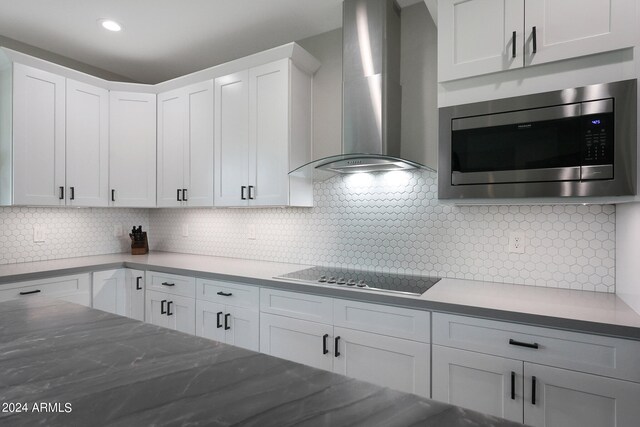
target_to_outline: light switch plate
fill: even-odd
[[[189,237],[189,228],[188,224],[183,224],[182,227],[182,237]]]
[[[34,225],[33,230],[33,242],[36,243],[44,243],[45,241],[45,230],[44,226],[40,225]]]
[[[114,226],[113,233],[114,237],[122,237],[124,232],[123,233],[123,228],[121,224],[117,224],[115,225]]]
[[[250,240],[256,240],[256,228],[255,224],[249,224],[247,227],[247,238]]]

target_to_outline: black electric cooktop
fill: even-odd
[[[438,282],[441,278],[433,277],[417,276],[405,275],[329,267],[313,267],[306,269],[297,271],[280,276],[277,278],[292,280],[310,284],[345,287],[356,289],[382,291],[408,294],[415,295],[421,295]]]

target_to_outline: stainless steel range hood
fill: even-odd
[[[401,121],[400,52],[400,9],[394,0],[344,0],[343,5],[343,97],[342,154],[316,160],[293,171],[291,175],[307,177],[312,176],[316,180],[323,180],[337,173],[349,173],[427,168],[419,163],[402,159],[400,147]]]

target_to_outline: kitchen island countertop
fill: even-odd
[[[233,425],[276,426],[290,425],[331,426],[398,426],[421,425],[450,427],[461,426],[514,426],[519,424],[405,393],[399,392],[285,360],[170,330],[73,304],[41,297],[0,303],[0,403],[26,403],[27,412],[0,412],[0,424],[16,426],[25,425],[164,425]],[[44,411],[34,413],[34,403],[38,409],[42,403],[49,404]]]

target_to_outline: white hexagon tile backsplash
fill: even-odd
[[[315,208],[219,209],[162,209],[149,211],[151,244],[153,249],[159,250],[317,265],[348,267],[383,271],[524,284],[528,285],[614,292],[615,270],[615,207],[610,205],[498,206],[454,206],[438,202],[436,195],[436,174],[431,172],[393,172],[387,173],[339,176],[314,185]],[[525,253],[508,253],[509,234],[512,230],[524,233]],[[181,236],[184,224],[188,225],[188,237]]]
[[[148,210],[142,209],[72,208],[47,208],[5,207],[0,209],[0,264],[16,263],[123,252],[128,251],[130,247],[128,232],[133,225],[142,225],[146,231],[149,227],[149,217]],[[34,242],[34,227],[42,227],[44,242]],[[114,225],[121,225],[124,232],[122,237],[114,237]]]

